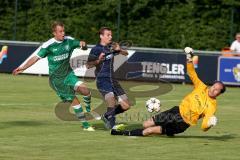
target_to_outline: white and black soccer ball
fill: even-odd
[[[161,103],[159,99],[155,98],[150,98],[150,99],[146,101],[146,105],[147,111],[151,113],[154,112],[159,112],[161,108]]]

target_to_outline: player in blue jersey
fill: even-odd
[[[112,129],[113,128],[118,126],[116,125],[115,124],[115,115],[122,113],[130,108],[130,104],[128,98],[126,94],[118,82],[114,77],[114,70],[113,66],[114,60],[114,56],[118,54],[128,55],[128,51],[121,49],[118,43],[113,43],[112,40],[112,31],[110,28],[106,27],[102,27],[99,31],[100,41],[95,47],[93,47],[89,55],[87,64],[87,68],[96,67],[95,73],[96,79],[96,84],[99,91],[101,93],[105,100],[108,106],[107,107],[107,111],[106,113],[102,115],[102,119],[105,123],[105,127],[108,129]],[[117,102],[118,99],[118,104]]]
[[[83,129],[87,131],[95,131],[89,124],[86,120],[83,111],[83,109],[75,93],[79,93],[83,95],[83,98],[87,112],[91,112],[90,102],[91,104],[91,94],[86,85],[81,81],[78,78],[74,73],[70,65],[69,61],[71,56],[74,49],[81,47],[83,50],[84,46],[86,49],[86,43],[83,41],[79,41],[65,35],[64,24],[57,21],[52,24],[52,30],[54,37],[42,44],[36,52],[36,55],[32,56],[24,65],[19,67],[13,71],[13,74],[16,75],[22,72],[34,64],[42,58],[47,57],[48,61],[49,71],[49,82],[51,87],[57,94],[63,102],[71,102],[71,105],[74,109],[76,115],[82,123]]]

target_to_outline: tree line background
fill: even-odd
[[[113,28],[114,40],[133,40],[134,46],[145,47],[168,48],[181,48],[188,46],[201,50],[220,50],[224,47],[229,46],[234,39],[236,32],[240,32],[240,0],[146,0],[0,0],[0,40],[36,41],[44,42],[52,36],[50,27],[53,20],[62,20],[65,24],[66,34],[76,38],[86,40],[88,44],[94,44],[98,42],[98,31],[101,26],[107,26]]]

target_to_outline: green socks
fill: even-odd
[[[82,127],[85,128],[86,128],[90,127],[89,123],[87,121],[83,121],[82,123]]]
[[[83,96],[84,104],[85,102],[86,111],[89,112],[91,111],[91,94],[88,96]]]
[[[88,122],[87,123],[83,110],[84,109],[80,106],[82,105],[80,103],[79,105],[73,106],[75,114],[77,117],[82,123],[82,127],[84,128],[88,128],[90,126]]]

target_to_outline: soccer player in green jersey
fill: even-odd
[[[82,94],[87,112],[91,112],[90,102],[91,104],[91,94],[87,87],[83,82],[78,80],[77,76],[74,73],[70,65],[69,61],[71,56],[74,49],[80,47],[83,49],[87,44],[83,41],[79,41],[67,36],[65,36],[64,25],[62,22],[55,21],[52,25],[52,32],[54,37],[42,44],[37,51],[37,54],[32,57],[22,66],[20,66],[13,71],[14,76],[21,73],[42,58],[47,57],[48,61],[49,71],[49,82],[51,87],[57,94],[63,102],[71,102],[71,106],[73,107],[75,113],[78,118],[82,123],[83,129],[87,131],[94,131],[93,127],[91,127],[85,118],[82,106],[75,94],[76,92]]]

